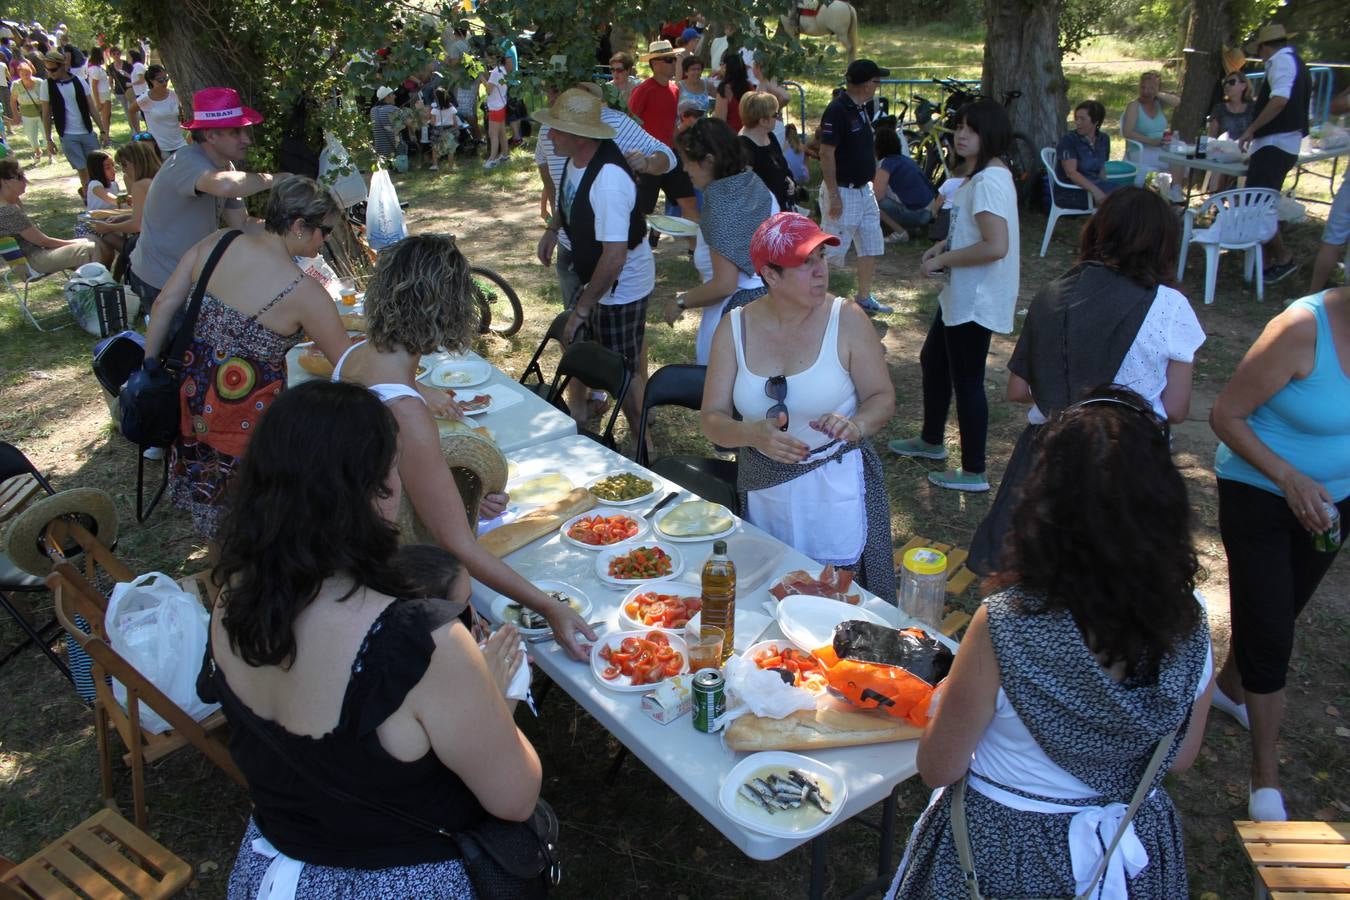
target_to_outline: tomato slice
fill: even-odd
[[[678,675],[684,664],[677,653],[676,656],[665,663],[663,670],[664,675],[668,677]]]
[[[608,666],[602,672],[602,677],[607,680],[615,680],[621,673],[620,667],[612,666]]]

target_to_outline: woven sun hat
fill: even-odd
[[[686,54],[687,50],[681,47],[674,47],[669,40],[659,40],[649,43],[648,51],[639,57],[640,62],[649,62],[655,58],[676,57]]]
[[[601,99],[587,90],[571,88],[561,94],[549,109],[534,113],[532,117],[541,124],[565,133],[593,139],[612,139],[616,133],[615,129],[601,120],[601,111],[604,105]]]
[[[461,421],[437,419],[442,451],[463,501],[471,526],[476,530],[479,508],[484,495],[503,491],[507,480],[508,464],[495,442],[480,432]],[[411,505],[406,492],[401,497],[397,523],[400,529],[400,543],[438,543],[437,539],[420,520]]]
[[[243,105],[240,94],[232,88],[218,87],[209,87],[195,92],[192,99],[193,120],[180,126],[186,130],[237,128],[260,124],[263,120],[263,116],[255,110]]]
[[[1297,32],[1287,32],[1284,26],[1278,23],[1271,23],[1262,27],[1257,33],[1245,46],[1248,55],[1256,56],[1261,45],[1280,40],[1286,40],[1295,36]]]
[[[106,547],[113,547],[118,537],[118,521],[113,500],[106,492],[93,488],[75,488],[45,497],[32,503],[11,521],[4,537],[5,553],[13,564],[31,575],[44,577],[52,571],[53,564],[46,551],[45,534],[48,525],[61,518],[71,518],[83,526]]]

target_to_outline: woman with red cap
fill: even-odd
[[[701,423],[704,434],[717,445],[739,448],[737,486],[746,519],[818,562],[856,570],[861,585],[891,603],[895,598],[889,507],[879,459],[867,438],[879,431],[893,414],[895,399],[881,344],[865,312],[857,305],[829,295],[824,249],[839,242],[799,213],[777,213],[759,226],[750,243],[750,263],[769,290],[765,296],[728,314],[716,329],[702,404]],[[743,418],[733,418],[733,407]]]

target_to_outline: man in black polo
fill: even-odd
[[[826,250],[831,265],[842,266],[851,243],[856,243],[857,303],[870,313],[891,313],[893,308],[877,301],[872,294],[872,284],[877,260],[884,252],[880,213],[872,184],[876,169],[873,130],[866,104],[874,96],[882,78],[891,73],[870,60],[859,59],[849,64],[846,73],[846,88],[831,101],[821,118],[820,162],[823,179],[821,193],[822,229],[840,239],[838,246]]]
[[[1258,54],[1265,64],[1265,75],[1258,95],[1253,122],[1238,139],[1243,146],[1250,144],[1250,158],[1245,187],[1281,190],[1287,173],[1297,162],[1302,138],[1309,133],[1309,108],[1311,80],[1306,66],[1287,41],[1290,36],[1280,24],[1272,24],[1263,27],[1247,46],[1248,55]],[[1265,257],[1269,262],[1264,274],[1265,282],[1277,282],[1296,271],[1292,250],[1286,247],[1277,229],[1265,246]]]

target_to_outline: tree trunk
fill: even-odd
[[[258,104],[254,102],[253,77],[265,73],[267,65],[253,57],[242,41],[230,41],[215,23],[201,20],[191,14],[190,8],[181,7],[172,14],[156,17],[155,21],[162,26],[160,32],[149,36],[153,47],[172,76],[175,90],[179,97],[185,117],[192,117],[191,100],[193,93],[207,87],[231,87],[239,91],[245,104],[256,108]]]
[[[1188,141],[1193,140],[1203,127],[1205,119],[1213,105],[1215,88],[1223,73],[1221,51],[1229,31],[1229,0],[1192,0],[1180,78],[1182,87],[1180,103],[1172,119],[1173,128]]]
[[[1014,130],[1025,134],[1034,148],[1056,145],[1066,128],[1068,103],[1059,39],[1059,19],[1063,0],[985,0],[986,29],[982,84],[983,94],[1001,101],[1005,92],[1020,91],[1022,95],[1010,104],[1009,112]]]

